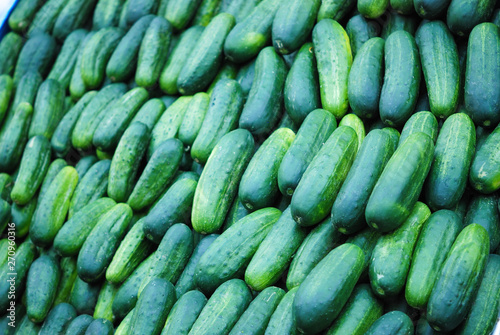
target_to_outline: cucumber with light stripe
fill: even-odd
[[[398,146],[402,145],[405,140],[412,134],[419,132],[427,134],[433,141],[435,144],[438,134],[438,122],[435,116],[430,112],[426,111],[422,111],[414,114],[405,123],[400,136]]]

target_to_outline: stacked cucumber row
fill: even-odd
[[[493,331],[500,307],[500,2],[487,0],[20,0],[8,19],[11,30],[0,42],[0,334],[115,334],[119,335],[286,334],[436,334],[487,335]]]

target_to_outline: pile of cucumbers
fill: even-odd
[[[0,41],[0,334],[83,335],[178,335],[261,334],[387,335],[434,334],[487,335],[493,331],[500,307],[500,0],[20,0],[7,19],[10,30]]]

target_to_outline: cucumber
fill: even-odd
[[[83,244],[78,255],[77,264],[77,269],[79,277],[85,281],[91,283],[95,282],[103,276],[112,259],[113,256],[119,245],[119,243],[125,235],[128,224],[132,217],[132,210],[127,204],[117,204],[110,209],[103,215],[101,216]]]
[[[305,333],[317,333],[327,328],[338,315],[350,296],[358,279],[362,273],[364,261],[364,253],[358,246],[351,244],[343,244],[330,252],[326,257],[321,260],[307,276],[297,291],[293,304],[293,311],[295,315],[298,330]]]
[[[41,201],[51,185],[52,182],[60,171],[69,164],[63,159],[59,158],[53,161],[50,164],[42,184],[39,191],[38,198]]]
[[[12,96],[14,92],[14,84],[12,78],[8,75],[0,75],[0,127],[2,124],[2,122],[7,114],[10,101]]]
[[[179,298],[170,311],[168,315],[163,329],[160,335],[187,335],[207,302],[207,298],[200,292],[195,289],[177,297]]]
[[[19,171],[14,186],[10,195],[14,202],[20,205],[25,205],[31,200],[39,188],[47,172],[49,166],[51,155],[50,148],[50,144],[46,138],[42,136],[36,136],[31,138],[26,145],[20,164]]]
[[[425,111],[421,111],[414,114],[406,121],[400,135],[398,146],[402,145],[405,140],[413,133],[421,132],[427,134],[432,140],[435,144],[438,134],[438,122],[435,116],[431,112]]]
[[[36,13],[28,29],[27,34],[30,38],[34,36],[38,33],[45,33],[50,34],[57,19],[60,13],[65,6],[67,1],[61,0],[47,0]]]
[[[33,262],[30,268],[27,276],[26,291],[26,299],[27,315],[32,322],[41,323],[46,317],[51,307],[56,295],[56,291],[60,277],[60,270],[58,262],[49,255],[42,255]]]
[[[194,17],[191,25],[199,25],[206,26],[210,23],[214,16],[218,14],[221,4],[221,0],[202,0],[198,8]]]
[[[43,81],[41,75],[37,72],[32,73],[30,72],[24,75],[16,86],[16,90],[13,101],[11,103],[10,109],[5,118],[4,124],[8,124],[9,120],[13,117],[15,109],[19,106],[20,103],[24,102],[28,103],[32,106],[34,105],[36,94],[40,85]]]
[[[55,306],[49,313],[38,334],[45,335],[64,334],[66,329],[69,324],[77,315],[76,311],[72,305],[66,303],[62,303]]]
[[[105,280],[101,287],[93,315],[94,319],[98,319],[101,318],[113,322],[115,318],[112,312],[112,304],[115,296],[117,292],[117,287],[110,283]]]
[[[178,43],[171,52],[160,75],[159,81],[160,89],[167,94],[173,95],[178,93],[177,81],[180,73],[201,35],[205,28],[201,26],[193,26],[181,34]]]
[[[0,132],[0,170],[3,171],[10,172],[16,169],[19,165],[26,144],[28,140],[28,132],[33,112],[33,109],[31,105],[23,102],[19,104],[9,122],[5,124]]]
[[[321,1],[321,5],[318,13],[317,20],[318,22],[326,18],[328,19],[332,19],[337,21],[341,21],[349,12],[351,12],[356,3],[355,1],[351,0],[328,0],[324,1]]]
[[[365,332],[365,335],[410,335],[414,333],[414,329],[412,321],[408,315],[400,311],[392,311],[385,314],[374,322],[370,328]]]
[[[473,121],[466,114],[462,113],[458,113],[452,115],[443,123],[436,144],[433,163],[429,173],[425,187],[425,197],[429,206],[433,209],[451,209],[455,207],[463,196],[467,182],[468,173],[474,153],[474,148],[476,140],[476,134]]]
[[[498,200],[498,196],[494,195],[475,195],[470,202],[468,207],[467,214],[463,222],[465,226],[475,223],[484,227],[488,233],[490,242],[490,253],[493,253],[500,243],[500,216],[497,208]]]
[[[164,103],[161,99],[153,98],[144,103],[129,124],[136,122],[140,122],[146,125],[151,130],[152,130],[166,108]]]
[[[77,309],[78,314],[86,314],[93,315],[94,309],[96,305],[98,298],[100,290],[100,284],[94,285],[89,284],[84,281],[77,276],[74,283],[70,294],[69,303]]]
[[[466,108],[475,123],[481,126],[490,127],[495,126],[500,120],[500,95],[498,83],[495,79],[500,75],[500,33],[498,27],[491,23],[483,23],[476,26],[471,32],[467,49],[467,57],[465,74],[464,93],[464,100]],[[490,46],[485,49],[485,45]]]
[[[116,326],[115,333],[115,335],[127,335],[129,331],[130,325],[134,311],[133,308],[119,324],[117,328]]]
[[[125,0],[98,0],[93,14],[92,21],[92,30],[97,31],[103,28],[109,27],[118,26],[120,14],[122,7],[124,6]]]
[[[243,63],[248,61],[255,57],[272,39],[272,24],[281,2],[277,0],[263,0],[243,19],[236,24],[227,37],[224,46],[224,52],[227,58],[236,63]]]
[[[364,268],[363,272],[360,279],[364,281],[368,281],[368,272],[372,257],[372,254],[376,244],[381,235],[379,232],[371,228],[367,228],[354,235],[351,235],[346,241],[346,243],[354,244],[360,247],[364,252],[365,257]]]
[[[17,86],[21,79],[24,75],[31,72],[34,73],[39,72],[42,77],[45,77],[48,73],[52,65],[52,63],[56,55],[57,47],[56,43],[53,37],[44,33],[39,33],[27,40],[20,51],[16,64],[13,77],[14,83]]]
[[[415,9],[414,7],[413,0],[390,0],[390,4],[391,8],[395,10],[399,13],[405,15],[410,15],[415,13]]]
[[[354,289],[345,306],[340,314],[329,329],[326,335],[339,335],[344,334],[363,335],[374,322],[382,316],[383,311],[382,304],[377,299],[368,284],[359,284]]]
[[[377,37],[373,37],[367,41],[359,50],[356,57],[353,62],[348,81],[348,98],[350,106],[355,114],[363,118],[373,118],[378,112],[380,95],[382,87],[382,75],[384,47],[385,43],[383,39]]]
[[[454,112],[457,106],[459,93],[459,78],[460,74],[458,53],[456,44],[451,33],[443,22],[439,21],[433,21],[421,25],[416,34],[416,41],[420,54],[421,63],[427,89],[431,111],[437,118],[447,118]]]
[[[332,219],[332,223],[342,234],[350,234],[355,233],[366,227],[366,221],[364,216],[369,197],[385,167],[395,150],[395,146],[389,134],[382,130],[374,130],[369,133],[361,146],[349,172],[333,204],[331,213]]]
[[[193,201],[192,220],[193,229],[200,233],[206,234],[215,232],[221,227],[223,223],[230,206],[236,195],[238,185],[242,175],[253,153],[254,145],[254,141],[252,135],[247,130],[241,129],[237,129],[227,134],[220,139],[210,156],[204,168],[197,186]],[[208,198],[206,194],[212,194]]]
[[[347,175],[355,157],[357,150],[357,136],[355,132],[351,127],[345,126],[341,126],[334,131],[313,159],[304,173],[291,199],[291,209],[292,215],[299,225],[304,226],[309,226],[317,224],[328,215],[341,186]]]
[[[244,94],[247,97],[253,82],[255,70],[255,64],[256,60],[255,59],[251,61],[240,67],[236,79],[241,86]]]
[[[281,213],[278,209],[270,207],[258,210],[240,220],[223,233],[215,240],[201,257],[196,267],[194,279],[197,286],[202,292],[210,293],[227,280],[239,277],[262,242],[271,230],[274,224],[278,219]]]
[[[353,58],[367,41],[372,38],[377,37],[380,31],[379,27],[374,21],[370,21],[361,15],[359,14],[354,16],[349,19],[345,28],[349,38],[352,52]]]
[[[61,271],[61,275],[55,299],[54,298],[53,308],[59,304],[68,302],[73,285],[77,276],[76,267],[76,259],[69,257],[61,258],[61,261],[59,262]]]
[[[240,86],[235,80],[229,79],[223,79],[215,87],[212,93],[206,114],[200,128],[197,136],[192,145],[191,151],[191,157],[197,162],[202,163],[206,163],[210,155],[221,138],[228,133],[237,127],[237,123],[244,103],[244,97]]]
[[[298,287],[296,287],[289,290],[281,300],[271,317],[265,331],[265,335],[273,335],[286,334],[295,335],[297,334],[295,317],[293,311],[293,303]]]
[[[10,195],[14,183],[12,182],[17,178],[14,174],[12,177],[9,174],[5,173],[0,173],[0,198],[4,200],[9,203],[12,203]]]
[[[206,91],[206,93],[210,96],[214,88],[218,82],[224,79],[235,79],[238,71],[238,67],[234,63],[227,61],[222,63],[222,65]]]
[[[269,233],[259,246],[256,252],[253,256],[245,272],[245,281],[254,291],[261,291],[267,287],[276,283],[292,260],[294,254],[307,236],[306,230],[298,225],[293,219],[290,212],[290,207],[283,212],[278,220]]]
[[[432,327],[438,331],[448,331],[454,329],[462,322],[470,308],[484,272],[488,256],[489,240],[487,232],[482,226],[475,224],[471,224],[463,229],[457,237],[450,250],[433,287],[427,306],[427,319]]]
[[[484,276],[481,281],[477,294],[472,303],[470,311],[466,319],[459,327],[456,334],[489,334],[493,329],[497,318],[496,311],[498,310],[500,298],[500,275],[499,271],[500,267],[500,256],[491,254],[489,254]]]
[[[416,12],[422,18],[430,20],[439,18],[445,13],[451,0],[413,0],[413,4]]]
[[[85,86],[90,89],[98,88],[102,83],[104,79],[106,66],[108,61],[123,35],[123,31],[121,29],[113,27],[109,27],[100,29],[90,38],[81,51],[82,54],[80,67],[81,77]]]
[[[30,239],[38,246],[45,247],[51,245],[57,233],[64,223],[69,207],[71,197],[78,181],[78,175],[76,171],[73,167],[67,166],[62,169],[56,176],[48,188],[45,196],[40,198],[30,228]]]
[[[401,15],[394,11],[387,12],[388,16],[387,19],[383,24],[381,36],[383,39],[387,39],[388,36],[394,32],[400,30],[404,30],[408,32],[413,36],[418,26],[418,22],[414,16],[409,16]]]
[[[242,218],[251,213],[251,211],[247,210],[243,205],[239,199],[240,198],[235,198],[227,215],[222,228],[222,232],[226,230],[231,226]]]
[[[341,234],[334,228],[329,219],[326,219],[312,230],[306,237],[298,249],[290,265],[286,280],[286,287],[290,290],[299,286],[311,271],[334,247],[340,240]]]
[[[362,120],[357,116],[355,114],[351,113],[346,115],[340,120],[339,125],[340,126],[347,126],[352,128],[356,133],[358,142],[357,151],[360,148],[363,141],[366,135],[366,132],[365,127]]]
[[[197,181],[189,178],[175,181],[173,183],[161,197],[152,207],[144,220],[144,231],[147,238],[156,243],[159,244],[167,231],[173,224],[181,222],[189,224],[191,220],[191,212],[194,196],[197,186]]]
[[[431,137],[423,133],[418,132],[409,136],[406,140],[395,152],[387,164],[379,178],[369,198],[365,212],[365,217],[369,226],[382,232],[389,232],[399,227],[405,222],[416,203],[425,179],[431,166],[434,149]]]
[[[131,26],[141,18],[148,15],[156,13],[158,6],[158,0],[148,0],[144,1],[138,0],[127,0],[125,5],[123,5],[119,24],[120,28],[124,28],[127,29]]]
[[[81,43],[81,44],[77,51],[77,57],[69,83],[69,89],[70,95],[73,100],[78,100],[88,91],[88,87],[85,84],[82,78],[81,71],[81,64],[83,55],[83,51],[86,45],[89,41],[95,34],[95,32],[89,32]]]
[[[189,334],[193,335],[210,334],[214,333],[221,334],[227,334],[231,330],[252,300],[251,294],[244,281],[237,279],[233,279],[227,281],[218,287],[205,305],[190,331]]]
[[[12,75],[19,55],[21,51],[23,44],[23,40],[21,36],[14,32],[10,32],[5,35],[0,42],[0,74]],[[10,18],[12,18],[15,12],[15,11],[11,14]],[[21,5],[16,6],[20,7]]]
[[[108,320],[102,319],[96,319],[90,323],[85,333],[85,335],[113,335],[114,331],[112,323]]]
[[[94,320],[91,316],[86,314],[83,314],[76,317],[70,322],[68,324],[66,330],[65,335],[84,335],[89,326],[93,321]]]
[[[166,6],[164,15],[166,19],[170,22],[175,29],[179,31],[183,30],[188,24],[194,16],[196,12],[196,10],[200,4],[201,0],[189,0],[181,2],[175,2],[169,1]]]
[[[406,221],[398,228],[394,231],[379,238],[373,251],[369,269],[369,273],[370,283],[374,293],[381,297],[388,297],[398,295],[403,289],[410,266],[410,262],[417,239],[421,229],[425,222],[429,217],[431,213],[428,207],[421,202],[417,202]]]
[[[384,81],[380,95],[379,107],[380,117],[385,124],[394,127],[400,127],[406,122],[413,112],[418,98],[421,75],[421,66],[417,46],[412,35],[405,31],[401,30],[393,33],[387,38],[385,45],[385,70]]]
[[[177,81],[177,85],[178,89],[181,94],[193,94],[205,89],[215,77],[223,61],[223,48],[226,37],[234,25],[235,21],[232,15],[225,13],[221,13],[215,17],[205,29],[194,46],[186,62],[183,66],[179,74]]]
[[[13,31],[21,33],[27,30],[38,10],[43,5],[44,1],[40,0],[23,0],[19,1],[9,16],[8,21],[9,26]]]
[[[8,224],[11,219],[10,220],[11,212],[11,205],[6,201],[2,199],[0,199],[0,231],[4,231]]]
[[[285,291],[283,289],[276,287],[268,287],[258,294],[245,311],[231,330],[229,335],[244,334],[263,334],[266,329],[270,319],[280,302],[285,295]]]
[[[423,226],[414,250],[406,284],[405,293],[406,300],[411,307],[425,309],[434,284],[444,261],[451,247],[462,227],[462,224],[458,216],[453,212],[449,210],[439,210],[431,215]]]
[[[31,224],[33,215],[35,211],[37,203],[37,198],[32,198],[26,205],[20,206],[15,203],[12,204],[11,209],[11,220],[16,223],[16,236],[21,238],[27,235],[29,231],[29,228]]]
[[[166,59],[165,55],[168,51],[171,38],[171,25],[165,18],[159,17],[155,17],[150,23],[144,34],[138,54],[137,65],[135,76],[135,81],[137,85],[144,87],[150,88],[156,85],[162,69],[165,63]]]
[[[125,132],[119,142],[115,153],[113,157],[109,171],[109,175],[107,192],[109,196],[118,202],[123,202],[127,200],[133,189],[133,185],[139,166],[141,160],[146,152],[150,136],[150,132],[147,126],[139,122],[131,125]]]
[[[286,78],[283,95],[284,95],[284,106],[287,113],[296,124],[301,124],[309,113],[321,106],[320,99],[318,81],[318,75],[312,43],[305,43],[298,52],[291,68]]]
[[[182,143],[188,147],[192,146],[198,135],[200,131],[208,109],[209,107],[210,96],[207,93],[201,92],[195,94],[190,102],[178,131],[178,136]]]
[[[360,14],[368,18],[372,19],[376,19],[382,16],[386,10],[389,6],[389,0],[359,0],[357,4],[357,8]]]
[[[500,189],[500,156],[498,155],[500,142],[500,128],[497,127],[484,141],[484,142],[476,152],[473,158],[469,174],[469,180],[472,187],[476,190],[482,193],[489,194],[499,189]]]
[[[63,8],[55,20],[52,35],[57,39],[61,41],[65,40],[72,32],[81,28],[85,25],[97,2],[97,0],[69,0]]]
[[[305,0],[307,1],[294,0],[280,5],[276,13],[272,26],[272,40],[274,48],[281,54],[289,54],[299,49],[306,41],[314,26],[316,18],[321,2],[317,0]]]
[[[29,130],[29,137],[31,138],[38,135],[41,135],[46,137],[50,140],[57,126],[64,114],[64,90],[57,80],[48,79],[40,85],[33,108],[33,115]]]
[[[463,36],[469,33],[475,26],[480,24],[483,22],[488,21],[491,16],[496,5],[496,1],[492,0],[452,0],[448,7],[446,23],[452,32],[459,36]]]
[[[17,332],[21,334],[32,335],[36,335],[40,332],[41,325],[37,324],[33,322],[29,319],[28,315],[25,315],[21,320]]]

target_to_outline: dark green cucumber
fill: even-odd
[[[74,283],[70,294],[69,303],[77,309],[78,314],[87,314],[92,315],[97,301],[100,290],[101,285],[99,284],[95,285],[89,284],[84,281],[77,276]]]
[[[381,235],[377,230],[370,228],[366,228],[358,233],[349,237],[346,241],[346,243],[354,244],[360,247],[364,252],[365,257],[364,268],[362,275],[360,280],[368,281],[368,270],[371,262],[372,256],[373,251],[377,242]]]
[[[500,164],[500,157],[498,154],[498,148],[500,145],[500,129],[498,126],[486,139],[484,142],[476,152],[474,157],[472,163],[469,175],[469,181],[473,188],[483,193],[488,194],[500,189],[500,172],[499,168]]]
[[[48,168],[39,191],[38,195],[38,199],[41,200],[44,196],[49,188],[52,182],[60,171],[69,164],[62,158],[58,158],[51,162]]]
[[[9,203],[13,202],[12,201],[10,194],[11,194],[14,182],[17,177],[16,174],[12,176],[6,173],[0,173],[0,198],[1,198]]]
[[[320,92],[322,107],[331,112],[338,120],[347,112],[348,106],[348,92],[347,87],[348,77],[352,62],[352,56],[349,38],[343,27],[336,21],[329,19],[322,19],[315,27],[312,34],[312,38],[316,57],[319,76]]]
[[[16,180],[10,196],[14,202],[20,205],[25,205],[31,200],[37,191],[46,175],[49,166],[51,155],[50,148],[50,144],[46,138],[42,136],[36,136],[29,140],[24,150]]]
[[[265,288],[276,283],[292,260],[293,256],[306,237],[307,233],[305,229],[301,227],[294,221],[288,208],[283,213],[278,220],[269,233],[259,246],[256,252],[253,256],[245,272],[245,280],[250,287],[256,291],[261,291]]]
[[[82,78],[81,71],[81,66],[83,54],[83,50],[85,49],[85,46],[91,39],[96,33],[92,31],[93,32],[89,32],[81,43],[77,51],[77,55],[75,64],[70,79],[68,88],[69,88],[70,95],[73,100],[79,100],[85,93],[88,89]]]
[[[354,160],[357,150],[357,136],[355,132],[351,127],[341,126],[335,130],[313,159],[304,173],[292,197],[291,204],[291,210],[293,218],[302,226],[309,226],[317,224],[327,216],[342,184],[345,179]]]
[[[244,97],[240,86],[235,80],[229,79],[223,79],[215,87],[212,93],[207,111],[198,133],[194,141],[190,152],[193,159],[201,164],[206,163],[210,155],[221,138],[228,133],[237,127],[237,123],[244,103]]]
[[[266,329],[272,315],[285,295],[285,291],[283,289],[276,287],[269,287],[261,291],[250,304],[233,327],[228,335],[245,334],[263,334]]]
[[[29,37],[33,37],[38,33],[45,33],[50,34],[52,31],[55,23],[60,13],[65,6],[67,1],[61,0],[47,0],[36,13],[28,29],[27,34]]]
[[[298,331],[308,333],[317,333],[327,328],[338,315],[350,296],[358,279],[362,273],[364,261],[364,253],[358,246],[351,244],[344,244],[333,250],[315,266],[300,286],[295,296],[293,310],[296,319]]]
[[[252,297],[250,292],[244,281],[237,279],[233,279],[227,281],[218,287],[205,305],[190,331],[189,334],[195,335],[210,334],[214,333],[221,334],[227,334],[233,327],[244,312],[251,301]]]
[[[123,202],[127,200],[133,189],[133,185],[139,166],[141,160],[146,152],[150,136],[150,132],[148,127],[140,122],[136,122],[127,129],[120,140],[110,166],[107,192],[109,196],[118,202]]]
[[[387,12],[388,16],[386,21],[383,24],[381,35],[382,38],[385,39],[394,32],[400,30],[404,30],[408,32],[413,36],[418,26],[418,20],[413,16],[401,15],[394,11],[389,11],[391,12]]]
[[[459,325],[465,317],[472,303],[478,288],[485,269],[489,250],[489,240],[487,231],[481,226],[476,224],[471,224],[462,230],[453,244],[450,250],[433,287],[427,306],[427,319],[429,323],[435,330],[442,331],[448,331],[453,329]]]
[[[32,198],[26,205],[22,206],[18,205],[14,202],[11,206],[11,220],[16,223],[16,236],[19,238],[25,237],[28,233],[37,204],[37,198]]]
[[[17,85],[23,76],[28,73],[32,72],[34,73],[39,72],[42,77],[45,77],[48,73],[51,67],[57,52],[57,46],[53,37],[44,33],[40,33],[28,39],[21,50],[17,60],[13,78],[15,84]],[[55,0],[60,1],[62,0]]]
[[[211,154],[204,168],[197,186],[193,201],[192,220],[193,227],[195,231],[206,234],[215,232],[222,226],[225,217],[237,193],[237,188],[246,167],[253,153],[254,145],[254,141],[252,135],[247,130],[241,129],[237,129],[222,137]],[[211,194],[211,197],[207,197],[206,194]]]
[[[414,333],[414,327],[412,321],[408,315],[400,311],[392,311],[385,314],[375,321],[369,329],[365,333],[365,335],[410,335]]]
[[[500,27],[500,8],[499,10],[498,8],[494,10],[492,15],[491,22]]]
[[[432,209],[451,209],[456,206],[464,193],[469,170],[474,152],[476,137],[474,125],[471,119],[465,113],[458,113],[452,115],[443,123],[436,144],[434,155],[434,160],[428,176],[425,188],[425,194],[427,202]]]
[[[89,17],[93,12],[97,0],[69,0],[59,14],[54,24],[52,35],[57,39],[61,41],[65,40],[72,32],[81,28],[85,25]]]
[[[156,13],[158,6],[158,0],[127,0],[123,6],[119,24],[120,28],[123,28],[127,29],[131,26],[141,18],[148,15]]]
[[[417,46],[412,35],[405,31],[401,30],[393,33],[387,38],[385,45],[385,69],[384,82],[381,91],[379,105],[380,117],[385,124],[398,127],[404,124],[414,111],[418,96],[421,74],[421,68]]]
[[[326,335],[341,335],[346,334],[359,335],[363,335],[374,322],[382,316],[383,311],[382,304],[377,300],[368,284],[361,284],[355,287],[348,301],[340,314],[329,329]]]
[[[150,264],[147,274],[144,276],[139,288],[139,295],[154,278],[162,278],[170,282],[175,285],[190,257],[194,248],[193,235],[191,229],[184,224],[178,223],[169,228],[156,250],[154,258]]]
[[[38,135],[44,136],[50,140],[57,126],[64,114],[64,97],[65,93],[63,88],[58,81],[52,79],[48,79],[40,85],[33,108],[33,115],[29,130],[29,137],[31,138]]]
[[[192,21],[191,25],[199,25],[206,26],[210,23],[214,16],[218,15],[221,4],[221,0],[202,0],[200,4]]]
[[[410,306],[422,309],[426,307],[431,292],[442,265],[455,239],[462,228],[462,224],[459,218],[454,212],[447,210],[439,210],[431,215],[427,221],[423,226],[413,253],[411,264],[406,284],[405,293],[406,300]]]
[[[8,106],[9,108],[11,98],[14,94],[14,84],[12,78],[8,75],[0,75],[0,127],[8,111]]]
[[[127,204],[117,204],[101,216],[82,246],[78,256],[77,265],[77,269],[79,277],[88,282],[95,282],[103,276],[120,242],[125,235],[128,224],[132,217],[132,210]]]
[[[60,264],[61,274],[56,296],[54,300],[53,307],[61,303],[65,303],[69,301],[70,294],[75,281],[77,277],[76,266],[76,259],[70,257],[61,258]]]
[[[375,19],[381,17],[389,6],[389,0],[359,0],[357,4],[357,8],[359,12],[364,16],[371,19]]]
[[[92,30],[96,31],[106,27],[118,26],[120,14],[122,7],[124,6],[125,0],[99,0],[96,5],[93,15],[92,24]]]
[[[33,322],[29,319],[28,315],[26,315],[21,319],[20,320],[19,325],[17,331],[20,334],[32,335],[36,335],[40,332],[41,325]]]
[[[239,199],[240,198],[235,198],[227,215],[222,228],[222,232],[226,230],[231,226],[242,218],[251,213],[251,211],[247,210],[243,205]]]
[[[23,44],[23,40],[21,36],[14,32],[10,32],[5,35],[0,42],[0,74],[12,75],[20,52],[22,48]]]
[[[281,300],[279,304],[272,315],[265,331],[265,335],[277,335],[284,334],[295,335],[297,334],[296,323],[295,317],[293,311],[293,303],[298,287],[296,287],[289,290]]]
[[[487,127],[494,127],[500,120],[500,100],[499,83],[495,78],[500,77],[500,35],[499,28],[492,23],[482,23],[474,28],[470,34],[467,50],[467,58],[465,74],[464,97],[465,107],[476,124]]]
[[[210,246],[200,259],[196,267],[194,280],[198,288],[204,292],[211,293],[220,285],[224,282],[230,279],[239,277],[243,272],[250,260],[257,250],[260,244],[271,230],[274,224],[282,213],[277,209],[269,207],[254,212],[243,218],[221,234]]]
[[[20,0],[17,4],[9,16],[8,21],[9,26],[13,31],[21,33],[27,30],[37,12],[44,2],[43,0]]]
[[[180,222],[188,224],[190,223],[191,210],[194,196],[197,186],[197,181],[189,178],[174,181],[174,182],[161,197],[152,207],[145,219],[144,226],[146,237],[156,243],[160,242],[169,228],[174,224]]]
[[[26,102],[33,106],[35,101],[36,96],[39,87],[43,81],[41,75],[37,72],[30,72],[25,74],[17,84],[16,86],[16,90],[13,101],[11,102],[10,109],[4,121],[4,124],[7,124],[12,117],[16,108],[17,108],[20,103]]]
[[[96,319],[90,323],[85,333],[85,335],[113,335],[114,331],[113,325],[110,321],[105,319],[99,318],[100,319]]]
[[[365,212],[365,217],[368,225],[382,232],[389,232],[401,226],[409,216],[415,205],[432,162],[434,147],[432,140],[429,136],[423,133],[418,132],[409,136],[406,140],[395,152],[387,164],[377,182],[369,198]]]
[[[169,56],[159,78],[159,84],[161,89],[167,94],[173,95],[178,93],[177,83],[178,77],[191,52],[199,39],[205,27],[200,26],[193,26],[181,34],[178,42]]]
[[[160,335],[187,335],[207,302],[207,298],[200,292],[195,289],[177,297],[179,298],[170,311],[167,318],[163,329]]]
[[[370,39],[374,37],[378,36],[380,30],[378,26],[375,22],[367,20],[366,18],[359,14],[354,16],[348,21],[345,29],[349,37],[353,58],[365,43]]]
[[[398,146],[401,146],[406,139],[412,134],[419,132],[421,132],[428,135],[432,140],[435,144],[437,138],[438,132],[438,122],[435,116],[431,112],[425,111],[421,111],[414,114],[406,121],[400,135]]]
[[[11,211],[11,205],[6,201],[2,199],[0,199],[0,231],[4,231],[10,221]]]
[[[76,317],[70,322],[67,325],[66,330],[65,335],[85,335],[85,333],[88,327],[93,321],[94,320],[91,316],[86,314],[83,314]]]
[[[321,106],[319,92],[318,79],[318,75],[312,43],[305,43],[300,49],[286,78],[283,95],[284,95],[284,106],[287,113],[295,123],[301,124],[309,113]]]
[[[414,7],[413,0],[390,0],[390,7],[399,13],[405,15],[410,15],[415,13],[415,9]]]
[[[165,18],[159,17],[155,17],[150,23],[144,34],[138,54],[137,63],[137,67],[135,75],[135,80],[136,84],[142,87],[150,88],[156,85],[162,69],[163,69],[166,59],[165,55],[167,54],[171,38],[171,25]]]
[[[224,79],[235,79],[237,75],[237,73],[239,69],[235,64],[229,61],[225,61],[222,65],[206,91],[206,93],[210,96],[213,90],[218,82]]]
[[[200,131],[208,109],[209,107],[210,96],[206,93],[200,92],[194,95],[188,106],[185,114],[181,124],[179,128],[178,135],[179,139],[188,147],[192,146]]]
[[[422,18],[430,20],[439,18],[446,10],[451,0],[413,0],[413,4],[416,12]]]
[[[172,25],[177,31],[183,30],[194,16],[199,5],[202,0],[188,0],[181,2],[171,2],[170,0],[166,6],[164,16]]]
[[[253,82],[255,70],[255,59],[251,61],[240,67],[236,79],[241,86],[244,94],[247,97]]]
[[[423,24],[417,31],[416,36],[416,40],[420,54],[420,58],[428,94],[431,112],[438,118],[447,118],[454,112],[457,106],[459,93],[459,58],[456,44],[451,33],[443,22],[439,21],[434,21]]]
[[[455,35],[463,36],[467,35],[476,26],[483,22],[488,21],[495,7],[496,1],[492,0],[452,0],[448,8],[446,24]]]
[[[262,0],[256,7],[246,18],[236,24],[227,37],[224,46],[225,55],[232,61],[236,63],[242,63],[248,61],[256,56],[271,40],[271,36],[272,24],[281,2],[276,0]]]
[[[465,226],[475,223],[484,227],[488,233],[490,244],[490,253],[494,253],[494,251],[500,243],[500,216],[497,208],[498,200],[498,196],[494,195],[475,195],[470,202],[468,207],[467,214],[463,222]]]
[[[234,25],[234,17],[226,13],[221,13],[214,18],[204,30],[197,42],[194,46],[186,62],[182,68],[178,76],[177,85],[178,89],[181,94],[193,94],[205,89],[215,77],[223,61],[223,48],[226,37],[231,29]]]
[[[317,20],[318,22],[325,18],[340,21],[348,14],[352,11],[353,7],[356,5],[356,1],[350,0],[323,0],[319,9]]]
[[[374,292],[381,297],[388,297],[398,295],[403,289],[410,266],[410,261],[418,236],[423,225],[431,213],[428,207],[421,202],[417,202],[406,221],[396,230],[379,238],[373,251],[369,269],[370,284]]]
[[[51,307],[57,292],[56,292],[60,277],[60,270],[58,262],[49,255],[42,255],[33,262],[28,272],[26,288],[26,297],[27,315],[32,322],[39,323],[45,319]]]
[[[67,303],[61,303],[52,308],[42,326],[39,333],[41,335],[47,335],[64,334],[66,329],[69,324],[77,315],[76,311],[73,306]]]
[[[394,152],[395,146],[391,140],[390,135],[382,130],[374,130],[369,133],[361,146],[349,172],[333,204],[332,211],[332,223],[336,226],[338,230],[344,234],[352,234],[367,226],[364,215],[366,206],[371,193],[384,168]]]
[[[108,61],[123,35],[123,30],[113,27],[103,28],[94,34],[85,45],[82,51],[80,69],[83,82],[87,88],[91,89],[98,88],[102,83],[104,79],[106,66]]]
[[[283,3],[282,3],[276,13],[272,26],[272,39],[273,45],[280,54],[289,54],[299,49],[306,41],[314,26],[316,18],[321,2],[317,0],[308,0],[304,1],[297,0]]]
[[[129,124],[136,122],[140,122],[146,125],[151,130],[152,130],[166,108],[164,103],[161,99],[155,98],[149,100],[143,104]]]

